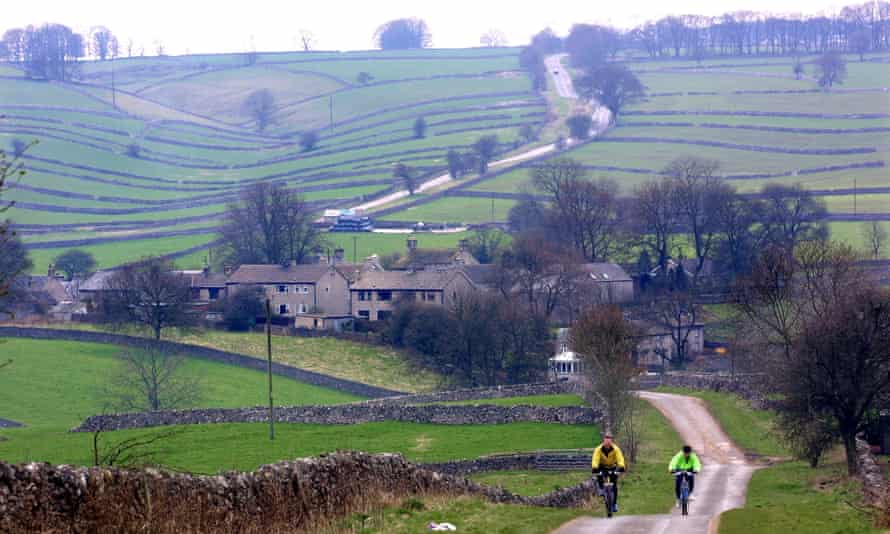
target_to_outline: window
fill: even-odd
[[[302,294],[308,294],[309,292],[309,286],[300,286],[299,288],[299,292]]]
[[[288,286],[284,285],[278,285],[277,288],[277,292],[280,294],[287,294],[288,292]]]
[[[289,313],[289,308],[288,304],[280,304],[279,307],[279,312],[278,310],[279,315],[285,315]]]
[[[377,296],[379,301],[388,301],[392,300],[392,292],[387,290],[385,291],[377,291]]]
[[[358,312],[358,316],[363,319],[367,319],[366,320],[370,318],[370,314],[369,310],[359,310]]]
[[[371,300],[370,296],[371,292],[369,291],[359,291],[359,301],[369,301]]]
[[[434,292],[426,292],[424,296],[426,301],[433,302],[435,302],[436,298],[436,293]]]
[[[307,312],[307,308],[305,304],[304,303],[300,303],[298,310],[299,309],[298,313],[303,314],[304,314]]]
[[[381,321],[389,319],[391,316],[392,312],[388,311],[384,311],[382,310],[377,312],[377,319]]]
[[[209,288],[209,292],[208,290],[210,300],[216,300],[219,298],[220,288]]]

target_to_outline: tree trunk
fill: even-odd
[[[853,433],[845,433],[843,436],[843,441],[845,449],[848,474],[852,476],[857,474],[859,470],[859,465],[856,447],[856,435],[854,431]]]

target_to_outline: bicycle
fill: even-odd
[[[612,480],[617,476],[618,470],[613,468],[614,469],[601,469],[597,474],[597,478],[601,477],[603,482],[600,486],[602,490],[602,495],[608,519],[609,518],[613,517],[615,501],[615,484]]]
[[[681,477],[680,496],[681,514],[686,517],[688,513],[690,490],[689,480],[693,475],[692,471],[684,470],[678,470],[673,473],[675,477]]]

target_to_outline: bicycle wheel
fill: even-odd
[[[606,509],[607,517],[609,518],[613,517],[613,511],[614,499],[613,488],[610,486],[606,486],[604,489],[604,502]]]
[[[681,492],[681,512],[683,516],[689,515],[688,514],[689,493],[687,484],[684,480]]]

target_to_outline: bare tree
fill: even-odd
[[[826,205],[800,184],[789,186],[771,184],[764,187],[760,195],[763,199],[762,223],[766,238],[772,245],[782,247],[790,251],[794,250],[799,243],[811,241],[825,241],[828,237],[828,228],[825,222],[827,212]]]
[[[311,31],[304,29],[300,29],[300,41],[303,48],[304,52],[308,52],[313,49],[316,43],[316,39],[314,35]]]
[[[662,270],[666,270],[667,261],[678,218],[673,188],[673,184],[668,180],[649,181],[643,184],[635,190],[631,205],[632,214],[631,221],[639,238],[639,244],[645,249],[650,251],[650,255],[657,258],[657,264]]]
[[[432,44],[430,32],[425,21],[417,18],[404,18],[387,22],[379,27],[375,33],[374,38],[375,43],[380,49],[387,50],[425,48]]]
[[[147,258],[137,263],[126,265],[109,278],[99,306],[100,311],[107,322],[112,325],[136,324],[151,328],[155,339],[159,341],[163,328],[175,326],[184,327],[192,325],[196,318],[191,305],[190,285],[188,280],[180,274],[173,272],[173,265],[160,258]]]
[[[613,63],[607,63],[586,74],[575,81],[580,93],[584,98],[597,101],[611,111],[611,123],[617,122],[620,111],[625,105],[629,104],[642,97],[645,92],[645,88],[638,78],[624,65]]]
[[[572,251],[563,249],[556,243],[539,233],[528,233],[515,237],[511,248],[501,255],[498,265],[497,286],[502,295],[507,296],[516,293],[533,316],[549,318],[568,295],[575,291],[577,281],[580,275],[577,259],[573,256]]]
[[[305,263],[312,250],[324,243],[320,230],[314,226],[312,210],[299,194],[279,184],[257,183],[243,190],[239,203],[229,205],[224,223],[220,232],[227,248],[228,260],[235,264],[255,263],[284,264],[290,262]]]
[[[882,249],[888,238],[888,233],[881,221],[867,221],[862,223],[861,231],[863,239],[873,259],[877,260],[880,259]]]
[[[393,176],[397,181],[402,183],[410,195],[414,195],[417,189],[417,179],[415,170],[411,167],[402,163],[399,163],[394,166],[393,172]]]
[[[828,89],[832,87],[836,84],[842,84],[847,74],[846,62],[842,56],[836,52],[828,52],[819,57],[815,60],[815,64],[817,71],[817,79],[819,86]]]
[[[868,425],[868,416],[890,393],[890,296],[884,289],[862,289],[856,292],[846,294],[823,313],[807,321],[796,344],[790,360],[782,369],[781,377],[788,387],[780,391],[790,397],[807,399],[816,414],[825,414],[832,418],[845,448],[848,473],[853,476],[859,469],[855,438]]]
[[[860,62],[864,61],[864,54],[870,50],[872,38],[868,31],[864,30],[858,30],[851,34],[848,38],[850,49],[859,55]]]
[[[682,369],[692,360],[692,347],[690,339],[693,334],[700,319],[700,307],[695,301],[693,294],[685,291],[675,289],[671,291],[665,291],[652,302],[652,321],[657,327],[664,328],[669,334],[671,341],[672,351],[657,349],[660,357],[677,369]]]
[[[104,428],[100,428],[92,431],[92,453],[94,466],[121,467],[129,468],[140,467],[157,464],[157,457],[166,451],[159,450],[158,446],[183,433],[183,429],[172,429],[129,438],[114,442],[108,442],[103,439]]]
[[[505,34],[501,30],[495,29],[490,29],[480,37],[480,42],[483,46],[492,48],[499,47],[507,46],[507,39]]]
[[[607,261],[619,246],[618,184],[609,180],[590,181],[586,177],[586,173],[580,163],[568,158],[559,158],[547,162],[532,170],[532,179],[537,189],[552,197],[552,208],[549,212],[548,232],[554,239],[565,242],[584,258],[592,262]]]
[[[590,387],[585,393],[588,403],[602,405],[605,409],[605,425],[607,429],[628,435],[631,439],[631,454],[636,454],[636,424],[638,420],[629,413],[634,411],[634,396],[632,392],[632,380],[640,373],[632,358],[636,347],[637,329],[625,319],[620,309],[615,306],[599,306],[590,309],[572,327],[570,337],[572,349],[582,358],[583,371]]]
[[[489,164],[494,157],[499,143],[497,135],[484,135],[477,140],[473,145],[473,149],[478,159],[479,171],[482,175],[487,172]]]
[[[695,253],[696,265],[692,273],[695,284],[707,261],[712,256],[719,237],[723,232],[721,216],[726,205],[732,202],[736,191],[715,174],[719,166],[718,162],[689,156],[676,159],[667,166],[662,173],[672,184],[671,190],[674,194],[674,203],[679,221],[689,232]]]
[[[117,56],[118,43],[117,39],[109,29],[103,26],[97,26],[91,29],[90,34],[91,44],[93,55],[104,61],[109,57],[113,57]]]
[[[28,270],[32,264],[28,258],[27,251],[16,233],[12,228],[9,220],[0,220],[0,312],[5,306],[6,301],[11,300],[13,282],[18,276]],[[19,179],[26,174],[20,156],[9,157],[4,150],[0,150],[0,216],[12,207],[14,203],[2,200],[2,195],[10,187],[10,181]],[[27,147],[20,152],[24,153]]]
[[[257,130],[261,132],[274,122],[275,108],[275,97],[269,89],[259,89],[250,93],[244,102],[242,107],[245,114],[251,116],[256,123]]]
[[[115,407],[127,411],[155,411],[182,408],[194,405],[201,398],[201,386],[197,377],[187,372],[185,356],[171,352],[158,346],[148,346],[142,349],[129,349],[119,353],[120,367],[109,381],[108,398],[114,399]]]
[[[792,71],[796,79],[800,80],[805,73],[805,69],[804,65],[802,61],[799,57],[795,57],[792,67]]]

